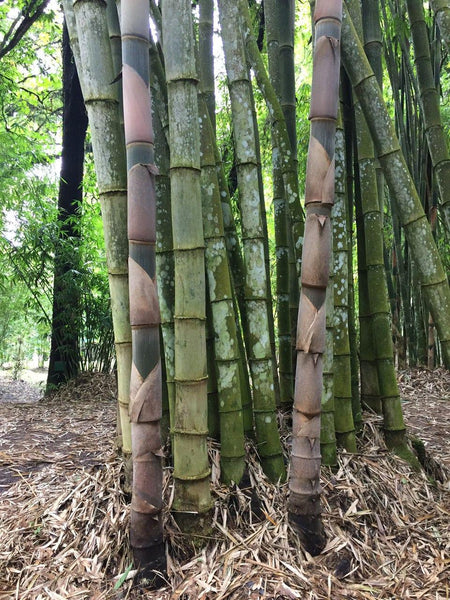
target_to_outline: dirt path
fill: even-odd
[[[82,466],[91,466],[99,462],[101,454],[113,446],[115,426],[115,383],[110,375],[95,374],[81,378],[56,395],[43,399],[42,389],[25,381],[12,381],[0,377],[0,494],[20,479],[50,466],[56,467],[59,472],[70,472]]]
[[[32,403],[36,402],[42,398],[43,394],[42,388],[38,385],[34,385],[27,381],[21,380],[14,381],[6,377],[0,375],[0,403]]]

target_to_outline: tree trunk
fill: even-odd
[[[80,321],[79,291],[76,274],[80,267],[79,247],[80,225],[78,220],[82,198],[82,189],[84,154],[84,147],[87,125],[87,118],[77,72],[70,46],[66,23],[63,32],[63,126],[58,208],[59,238],[55,249],[55,264],[51,345],[47,382],[47,391],[77,375],[79,367],[79,348],[78,341]]]

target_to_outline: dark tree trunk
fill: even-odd
[[[55,248],[54,284],[51,347],[47,383],[47,389],[59,384],[77,375],[79,362],[78,336],[79,332],[79,289],[77,279],[79,268],[79,242],[80,232],[78,220],[79,206],[82,199],[82,188],[84,153],[84,147],[87,125],[87,118],[76,68],[69,42],[66,25],[64,25],[62,49],[63,57],[63,129],[60,178],[58,202],[58,238]]]

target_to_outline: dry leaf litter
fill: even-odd
[[[214,505],[212,527],[202,550],[179,531],[169,512],[172,487],[170,466],[165,469],[166,522],[168,561],[167,585],[159,591],[149,591],[135,584],[127,535],[129,515],[128,499],[123,491],[121,464],[114,447],[116,409],[114,379],[106,375],[83,376],[46,400],[27,402],[26,394],[8,403],[4,380],[0,382],[0,599],[29,600],[151,598],[155,600],[238,599],[284,600],[293,599],[408,599],[441,600],[450,598],[450,560],[449,421],[450,379],[448,370],[400,372],[399,380],[410,429],[425,441],[428,474],[413,472],[407,463],[385,451],[379,418],[368,414],[356,456],[340,452],[338,470],[322,469],[323,516],[328,535],[328,546],[320,556],[313,558],[302,551],[286,520],[287,485],[270,485],[263,475],[252,447],[247,448],[251,489],[228,489],[220,485],[219,448],[210,443]]]

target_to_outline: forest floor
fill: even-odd
[[[302,550],[286,519],[287,485],[270,485],[261,472],[252,447],[248,449],[249,472],[253,491],[221,487],[218,445],[210,443],[214,505],[211,530],[206,546],[200,551],[179,531],[170,514],[172,483],[170,467],[165,469],[165,492],[168,504],[164,514],[168,551],[167,586],[153,593],[134,585],[128,540],[129,500],[124,492],[122,467],[114,445],[116,411],[114,378],[106,375],[84,375],[44,400],[35,382],[13,382],[0,374],[0,599],[30,600],[74,598],[83,600],[151,598],[155,600],[240,599],[285,600],[296,598],[316,600],[365,599],[408,599],[441,600],[450,599],[450,372],[443,370],[414,369],[398,374],[404,411],[410,435],[420,437],[424,443],[423,460],[427,471],[414,472],[408,464],[385,450],[379,417],[367,414],[357,454],[340,453],[338,470],[322,469],[323,517],[329,540],[323,554],[313,558]],[[289,445],[289,431],[283,440]]]

